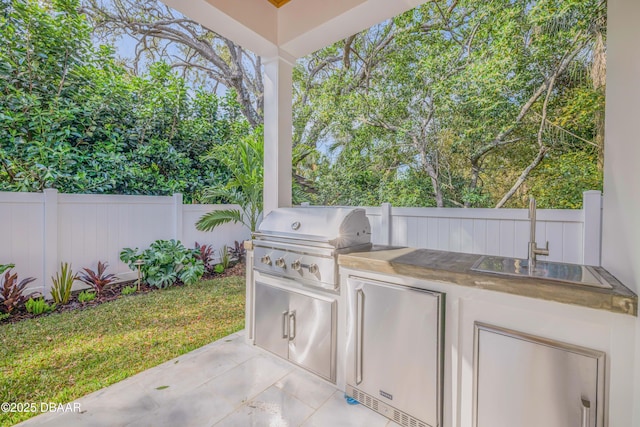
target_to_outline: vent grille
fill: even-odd
[[[428,424],[410,416],[410,415],[391,407],[375,398],[370,396],[351,386],[347,386],[347,394],[352,397],[360,403],[388,418],[400,425],[404,427],[433,427]]]

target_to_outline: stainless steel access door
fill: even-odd
[[[331,381],[335,381],[334,369],[332,369],[335,363],[334,359],[335,351],[334,341],[335,333],[335,301],[329,301],[296,293],[290,293],[290,320],[289,360],[306,368]]]
[[[289,292],[281,289],[264,284],[260,282],[256,282],[255,289],[255,344],[265,349],[270,351],[283,358],[288,358],[289,303]]]
[[[347,379],[348,385],[420,421],[417,425],[439,426],[441,418],[442,338],[442,294],[418,289],[369,280],[350,278],[349,283],[351,332],[348,352]],[[393,419],[398,415],[383,413]]]
[[[336,305],[335,300],[322,296],[313,296],[284,289],[256,281],[255,292],[255,344],[297,364],[335,383],[335,351]]]
[[[605,353],[541,338],[502,328],[476,323],[475,386],[475,427],[604,427],[604,369]]]

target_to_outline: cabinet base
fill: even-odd
[[[365,393],[350,385],[347,385],[346,390],[346,394],[356,400],[361,404],[378,413],[386,417],[404,427],[435,427],[417,419],[408,414],[397,409]]]

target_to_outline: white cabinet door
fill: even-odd
[[[602,427],[604,423],[603,403],[604,377],[604,353],[487,325],[476,323],[475,382],[476,402],[475,427]]]

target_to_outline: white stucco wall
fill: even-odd
[[[640,2],[636,0],[608,0],[608,48],[606,107],[605,171],[604,184],[603,237],[602,257],[604,266],[637,294],[640,290],[640,131],[638,124],[640,119],[640,24]],[[635,348],[635,392],[632,398],[634,403],[634,419],[631,425],[640,425],[640,332],[640,320],[636,319]]]

